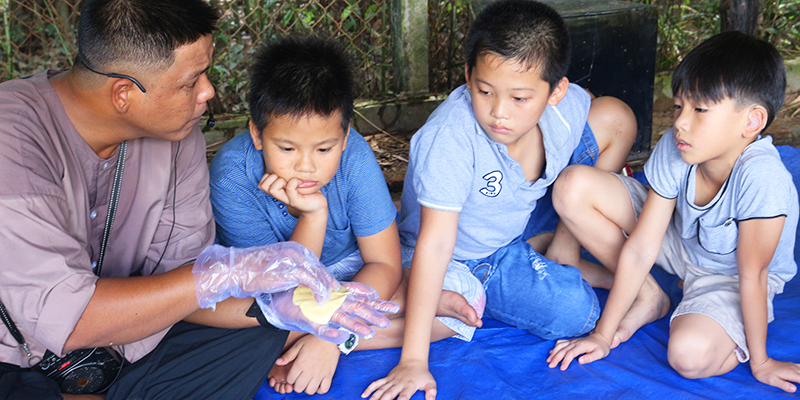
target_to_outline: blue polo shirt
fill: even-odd
[[[548,105],[538,123],[543,135],[546,163],[543,175],[533,183],[526,180],[520,164],[510,156],[506,145],[493,141],[479,125],[472,110],[470,93],[465,84],[454,90],[442,104],[433,112],[425,124],[412,138],[408,168],[405,179],[398,225],[402,243],[407,246],[415,246],[420,224],[420,205],[443,211],[459,212],[458,229],[453,259],[460,260],[479,259],[490,255],[522,234],[531,213],[562,170],[566,167],[581,138],[591,102],[588,92],[571,83],[565,96],[556,107]]]
[[[233,138],[216,154],[210,167],[211,200],[217,227],[217,241],[226,246],[249,247],[275,243],[289,240],[298,220],[286,210],[286,205],[259,189],[258,185],[265,172],[263,153],[255,148],[249,133],[245,132]],[[320,190],[327,198],[329,213],[321,260],[324,265],[332,265],[358,249],[356,237],[364,237],[379,233],[391,225],[396,215],[396,209],[392,201],[382,172],[369,145],[359,133],[351,129],[348,136],[347,144],[336,173],[331,181]]]

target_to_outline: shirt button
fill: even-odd
[[[97,214],[97,212],[96,211],[92,211],[90,215],[90,216],[92,219],[96,218]]]
[[[279,209],[283,209],[284,207],[284,205],[283,204],[279,204],[278,207]]]
[[[287,216],[288,214],[288,213],[284,211],[282,214],[283,216]]]
[[[92,262],[91,266],[93,270],[96,268],[97,264],[96,260],[95,262]]]
[[[108,166],[108,162],[105,162],[103,168],[104,169],[106,169]]]

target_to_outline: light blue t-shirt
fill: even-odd
[[[674,138],[674,133],[671,128],[659,141],[644,168],[648,183],[657,194],[668,199],[677,199],[672,222],[680,233],[682,242],[695,265],[728,276],[738,274],[737,261],[738,222],[751,219],[762,218],[786,217],[779,243],[769,266],[769,274],[775,274],[785,282],[790,280],[795,274],[797,269],[793,254],[798,220],[798,195],[792,180],[769,136],[760,137],[748,146],[738,158],[728,179],[714,198],[706,206],[697,206],[694,201],[695,197],[697,165],[689,165],[682,160]]]
[[[581,138],[591,102],[588,93],[578,86],[571,83],[566,94],[556,107],[548,105],[538,123],[543,135],[546,163],[544,174],[533,183],[526,180],[520,164],[510,156],[506,145],[492,141],[474,117],[469,90],[463,85],[452,92],[448,97],[431,115],[425,124],[412,138],[408,168],[405,179],[398,225],[402,244],[414,247],[419,232],[420,204],[433,209],[459,213],[457,237],[453,260],[471,260],[489,256],[522,234],[530,215],[539,200],[568,163]]]
[[[298,220],[286,210],[286,205],[259,189],[258,185],[265,172],[263,153],[255,148],[249,133],[245,132],[233,138],[216,154],[210,167],[211,200],[217,227],[217,240],[220,244],[237,247],[250,247],[286,241],[290,239]],[[347,145],[333,179],[321,189],[328,202],[329,214],[321,258],[323,265],[330,266],[357,250],[356,236],[364,237],[379,233],[391,225],[396,215],[396,209],[392,201],[382,172],[369,145],[361,135],[351,128],[347,141]]]

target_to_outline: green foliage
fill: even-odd
[[[720,0],[631,0],[642,3],[655,5],[658,9],[658,37],[656,69],[661,70],[670,70],[675,68],[685,54],[704,40],[720,32],[719,9]],[[772,43],[786,57],[800,54],[800,0],[764,0],[756,32],[757,36]]]
[[[254,46],[286,34],[316,34],[334,37],[348,47],[357,65],[362,96],[374,98],[392,94],[390,88],[393,75],[389,0],[211,0],[222,12],[220,28],[215,34],[216,56],[209,74],[217,89],[217,95],[212,106],[215,112],[243,113],[247,111],[246,96],[249,71]],[[0,0],[0,81],[29,75],[50,68],[68,68],[75,52],[76,26],[80,0]],[[657,70],[672,70],[686,52],[719,31],[718,0],[632,0],[655,5],[658,9]],[[443,92],[463,82],[462,48],[465,35],[474,16],[473,3],[478,0],[429,0],[430,58],[430,89],[434,92]],[[763,0],[757,35],[771,42],[787,57],[800,56],[800,0]]]

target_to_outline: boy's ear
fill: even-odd
[[[756,136],[762,132],[766,125],[768,117],[768,112],[763,106],[755,106],[750,111],[744,127],[744,136],[748,138]]]
[[[564,96],[565,96],[569,86],[569,81],[566,77],[562,77],[554,88],[548,99],[548,104],[552,106],[556,106]]]
[[[467,63],[464,63],[464,69],[466,84],[467,88],[470,89],[469,69]]]
[[[351,124],[348,124],[348,125],[344,133],[344,139],[342,151],[346,150],[349,133],[351,128]]]
[[[261,133],[258,129],[251,118],[249,121],[249,130],[254,146],[257,150],[262,151],[263,149]]]

